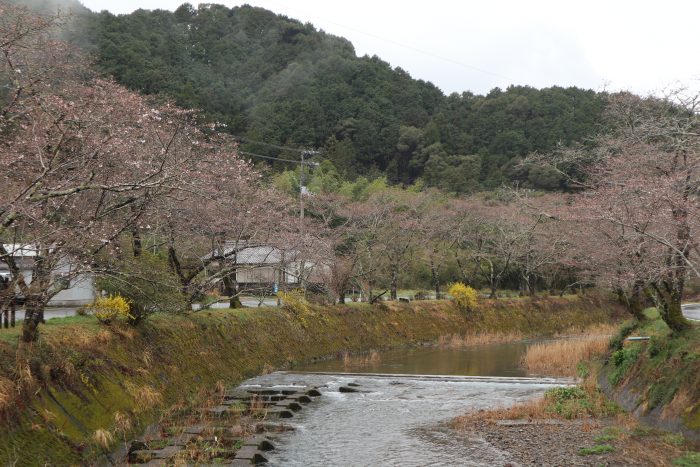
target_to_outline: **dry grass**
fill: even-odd
[[[98,445],[107,450],[113,442],[114,438],[111,432],[107,430],[103,429],[99,429],[94,432],[93,437],[93,441]]]
[[[163,397],[160,391],[149,385],[138,386],[128,381],[125,385],[127,391],[134,399],[139,411],[144,412],[152,409],[161,404]]]
[[[15,383],[8,379],[0,376],[0,412],[3,412],[11,407],[15,403],[17,395]]]
[[[487,410],[481,410],[463,415],[455,418],[451,423],[454,429],[465,430],[472,426],[476,422],[481,422],[494,423],[499,420],[538,419],[548,419],[555,418],[547,410],[548,405],[543,396],[535,399],[529,400],[510,407],[498,407]]]
[[[456,349],[480,345],[502,343],[519,341],[524,339],[524,335],[520,332],[511,332],[507,333],[474,333],[462,335],[455,334],[438,337],[438,345],[443,348]]]
[[[349,368],[365,367],[368,366],[377,365],[381,360],[380,354],[376,351],[372,351],[367,355],[353,356],[346,352],[343,355],[343,364],[346,369]]]
[[[480,345],[504,343],[522,341],[527,337],[522,332],[516,331],[506,332],[490,333],[486,332],[478,333],[443,335],[438,338],[438,345],[444,348],[457,349]],[[575,337],[582,336],[594,338],[608,338],[617,332],[618,324],[603,323],[584,327],[578,326],[572,327],[553,335],[554,338]]]
[[[115,426],[116,430],[120,432],[125,436],[133,427],[131,418],[126,414],[122,412],[115,412],[114,416]]]
[[[580,362],[591,360],[606,353],[609,346],[609,336],[595,336],[595,337],[565,340],[558,340],[530,345],[521,361],[522,366],[531,374],[542,374],[556,376],[577,376],[577,368]]]
[[[578,326],[571,327],[561,332],[556,333],[553,337],[557,338],[581,336],[594,337],[609,337],[617,333],[619,328],[619,323],[600,323],[584,327]]]

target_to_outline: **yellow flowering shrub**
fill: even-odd
[[[88,307],[95,317],[101,322],[106,324],[116,319],[134,319],[130,312],[130,306],[127,300],[123,297],[119,295],[109,295],[109,296],[97,298],[94,303],[88,306]]]
[[[460,282],[456,282],[449,287],[448,292],[452,297],[453,302],[461,309],[466,311],[470,311],[477,308],[479,293],[473,288]]]
[[[310,314],[311,310],[302,290],[291,290],[289,291],[280,291],[276,294],[280,299],[284,308],[289,311],[297,315]]]

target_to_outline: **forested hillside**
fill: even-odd
[[[229,8],[218,5],[202,5],[196,9],[185,3],[174,12],[140,10],[128,15],[117,16],[104,12],[81,18],[85,32],[76,39],[95,53],[98,68],[129,88],[173,97],[180,106],[202,109],[208,118],[226,124],[232,134],[284,146],[320,148],[344,177],[385,174],[390,182],[411,183],[421,176],[427,183],[450,191],[465,192],[494,187],[509,179],[544,189],[559,188],[562,180],[552,171],[517,166],[518,158],[534,151],[547,151],[558,145],[583,140],[594,132],[606,97],[589,90],[556,87],[539,90],[518,85],[479,96],[468,92],[446,96],[433,84],[412,78],[400,68],[394,68],[377,57],[357,57],[350,41],[316,30],[313,26],[251,6]],[[280,154],[277,149],[249,143],[243,149],[268,156]]]

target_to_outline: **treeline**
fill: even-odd
[[[201,109],[208,120],[224,123],[232,134],[276,145],[319,148],[345,178],[386,176],[390,183],[409,184],[422,177],[428,185],[454,192],[464,193],[493,188],[507,182],[544,189],[565,188],[565,182],[555,171],[518,164],[523,156],[584,140],[595,132],[607,96],[587,89],[553,87],[540,90],[524,86],[512,86],[504,90],[496,88],[483,97],[468,92],[446,96],[432,83],[414,79],[401,68],[394,68],[376,56],[357,57],[350,41],[317,30],[312,26],[251,5],[231,8],[208,3],[195,8],[186,3],[173,12],[140,10],[128,15],[116,16],[107,12],[79,14],[71,39],[94,53],[97,68],[131,90],[168,96],[183,108]],[[279,149],[247,142],[241,149],[268,156],[279,156]]]

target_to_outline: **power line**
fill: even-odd
[[[306,11],[295,6],[294,8],[307,14],[307,15],[316,16],[317,19],[358,33],[383,41],[429,56],[469,69],[511,81],[516,81],[511,78],[502,74],[472,65],[424,50],[411,45],[402,43],[389,38],[378,35],[352,27],[324,18],[317,16],[313,13]],[[280,4],[274,0],[269,0],[273,3]],[[287,5],[282,6],[287,8]]]

